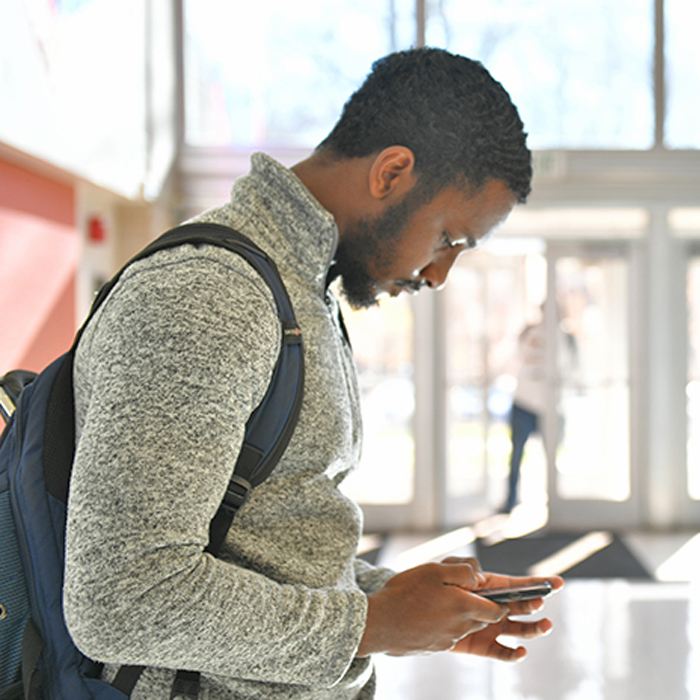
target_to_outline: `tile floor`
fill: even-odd
[[[666,534],[630,533],[624,539],[642,562],[662,580],[639,582],[611,579],[603,580],[571,579],[562,591],[548,600],[545,611],[555,624],[552,634],[546,638],[525,643],[529,654],[525,661],[512,665],[473,657],[445,654],[405,658],[377,657],[378,681],[378,700],[700,700],[700,537],[693,533]],[[391,537],[379,563],[391,565],[408,549],[414,548],[427,538]],[[459,554],[469,553],[468,545]]]

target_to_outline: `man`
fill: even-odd
[[[242,438],[245,421],[264,395],[282,339],[270,290],[241,258],[218,247],[181,246],[132,265],[87,328],[77,353],[74,377],[78,439],[69,503],[64,608],[71,635],[86,655],[104,662],[107,679],[120,664],[147,665],[133,698],[169,699],[175,668],[200,671],[202,699],[370,699],[374,693],[372,653],[405,654],[450,649],[510,660],[522,658],[526,650],[501,647],[494,639],[503,631],[531,639],[549,631],[550,621],[514,622],[506,615],[536,610],[540,602],[500,606],[469,592],[473,589],[506,585],[508,577],[482,573],[475,560],[452,559],[397,574],[354,559],[362,525],[360,509],[337,489],[359,460],[361,436],[358,389],[351,352],[340,331],[336,302],[326,285],[340,275],[347,298],[357,307],[371,306],[380,295],[442,285],[457,255],[483,241],[529,191],[530,161],[520,120],[505,91],[479,64],[436,49],[398,53],[377,62],[366,82],[349,101],[337,126],[311,157],[289,170],[262,154],[253,155],[251,173],[234,184],[231,201],[197,218],[231,225],[250,237],[275,260],[289,293],[304,338],[306,365],[304,402],[294,435],[278,466],[236,516],[218,559],[205,553],[209,523],[221,502]]]

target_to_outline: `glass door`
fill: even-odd
[[[336,296],[340,302],[357,366],[363,417],[363,450],[360,468],[346,478],[341,489],[362,506],[365,519],[365,529],[369,531],[385,531],[400,527],[410,527],[416,500],[416,449],[414,433],[415,397],[414,374],[414,317],[412,300],[404,294],[394,299],[383,297],[377,307],[353,312],[339,292]]]
[[[546,410],[543,430],[548,460],[550,524],[555,527],[613,527],[617,525],[633,525],[639,521],[639,499],[633,449],[631,341],[630,329],[632,290],[630,255],[626,247],[567,244],[548,248],[548,285],[550,292],[546,306],[548,367],[551,396]],[[563,329],[568,335],[575,362],[568,371],[562,371],[562,344],[556,340]]]
[[[441,511],[444,526],[454,527],[475,522],[499,510],[506,501],[511,446],[510,415],[517,374],[516,342],[524,327],[539,320],[546,289],[546,262],[542,252],[544,244],[538,240],[524,254],[481,252],[463,255],[452,270],[448,284],[443,292],[444,338],[440,359],[444,384],[444,443],[446,447]],[[528,475],[522,481],[530,503],[546,501],[546,466],[541,441],[535,437],[524,456],[523,469]]]
[[[518,255],[476,254],[462,256],[452,272],[443,298],[445,336],[443,348],[446,455],[442,505],[443,525],[456,528],[506,509],[514,446],[513,404],[537,417],[525,442],[514,493],[518,515],[537,517],[544,510],[553,528],[632,526],[639,521],[639,498],[634,470],[632,392],[632,376],[640,370],[631,363],[631,319],[634,314],[632,255],[630,245],[561,243],[540,241],[541,251],[531,250]],[[538,369],[523,372],[527,352],[540,354]],[[533,351],[533,335],[542,346]],[[532,372],[541,374],[535,383]]]
[[[524,250],[480,251],[459,258],[442,293],[383,300],[379,308],[345,314],[360,375],[364,421],[364,452],[360,469],[346,480],[343,489],[363,506],[367,531],[422,527],[458,527],[478,521],[501,510],[507,499],[512,450],[511,411],[519,380],[518,340],[524,329],[542,322],[545,358],[544,395],[539,423],[524,447],[517,490],[517,506],[531,506],[538,512],[548,509],[550,526],[563,528],[631,526],[639,522],[639,499],[634,468],[632,378],[637,369],[632,364],[631,319],[635,316],[631,245],[548,243],[538,240]]]

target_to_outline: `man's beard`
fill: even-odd
[[[356,309],[365,309],[378,304],[376,286],[384,272],[389,269],[394,261],[401,236],[409,219],[418,207],[423,204],[423,198],[416,192],[385,211],[378,219],[360,219],[346,231],[337,248],[334,263],[329,271],[329,281],[341,276],[341,291],[352,308]],[[417,289],[421,284],[408,281],[396,281],[397,284]],[[370,264],[374,275],[370,271]]]

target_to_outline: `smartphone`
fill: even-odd
[[[543,598],[551,594],[553,590],[551,585],[548,581],[540,582],[542,583],[501,588],[479,590],[474,592],[496,603],[506,603],[522,601],[539,598]]]

